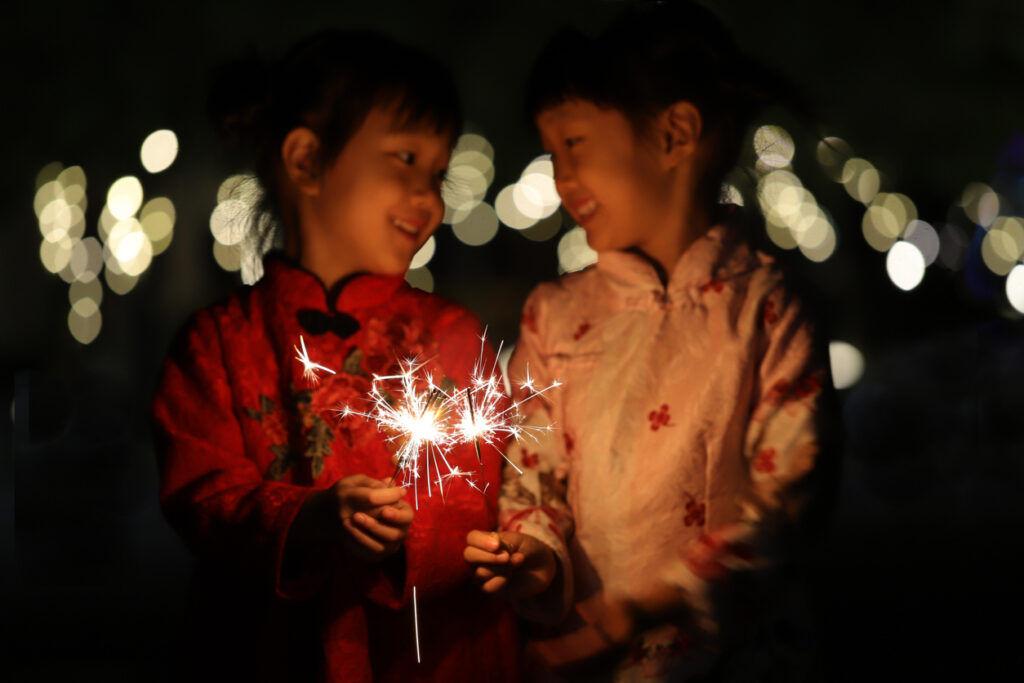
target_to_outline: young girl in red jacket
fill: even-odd
[[[435,378],[447,377],[464,387],[480,349],[480,324],[466,309],[407,286],[403,277],[412,257],[437,228],[444,214],[440,190],[460,123],[455,88],[445,68],[421,52],[373,33],[334,31],[307,38],[268,70],[235,73],[225,83],[260,84],[250,102],[214,91],[213,103],[223,122],[251,146],[263,197],[251,224],[262,230],[277,229],[284,248],[266,256],[262,280],[193,315],[168,357],[154,403],[164,513],[199,559],[182,651],[183,669],[191,680],[508,681],[517,679],[515,625],[506,610],[476,595],[460,551],[467,530],[488,525],[487,501],[466,485],[450,485],[444,499],[420,495],[415,511],[404,488],[388,485],[393,465],[383,434],[360,416],[338,417],[340,406],[360,408],[374,375],[394,374],[397,360],[418,356]],[[337,371],[310,383],[294,353],[301,334],[310,358]],[[491,505],[495,505],[501,464],[484,462]],[[417,589],[419,649],[414,642],[413,587]],[[451,456],[476,464],[471,451]]]

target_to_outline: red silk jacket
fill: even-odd
[[[442,497],[419,486],[418,508],[402,553],[376,565],[349,559],[332,546],[305,563],[301,571],[282,572],[282,556],[289,527],[307,496],[350,474],[389,477],[393,468],[383,432],[360,416],[339,417],[337,410],[345,405],[364,413],[372,375],[394,373],[397,360],[415,356],[425,361],[436,382],[447,376],[464,388],[481,348],[479,322],[465,309],[407,286],[402,278],[358,275],[327,291],[315,276],[274,255],[266,260],[266,275],[255,287],[243,287],[221,304],[199,311],[184,328],[167,359],[153,407],[161,478],[160,495],[165,515],[198,558],[197,577],[190,592],[181,670],[202,680],[491,681],[516,681],[518,648],[514,621],[506,608],[483,597],[472,583],[462,552],[468,530],[490,526],[485,499],[462,480],[452,480]],[[488,503],[494,510],[501,474],[501,456],[494,448],[483,449]],[[311,360],[338,371],[313,383],[305,379],[294,348],[302,334]],[[477,472],[476,456],[470,446],[449,456],[452,465]],[[416,586],[422,663],[417,663],[411,597]]]

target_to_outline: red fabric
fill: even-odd
[[[166,516],[200,560],[191,598],[182,666],[193,679],[396,681],[512,681],[518,679],[515,622],[505,607],[478,594],[461,554],[467,531],[489,526],[484,499],[461,480],[453,480],[444,500],[419,488],[419,507],[402,553],[380,564],[362,564],[330,548],[310,562],[298,580],[283,580],[280,566],[288,529],[307,495],[353,473],[382,477],[391,475],[390,455],[376,426],[352,415],[340,421],[335,411],[345,404],[362,411],[371,376],[390,373],[396,360],[415,355],[426,361],[436,381],[447,376],[464,388],[480,351],[480,324],[465,309],[407,286],[401,278],[361,275],[329,293],[314,276],[275,256],[267,259],[266,276],[254,287],[243,287],[225,302],[198,312],[184,329],[167,360],[154,403],[161,481],[160,497]],[[331,313],[335,308],[357,319],[360,328],[345,340],[331,332],[314,335],[300,328],[296,315],[303,308]],[[293,348],[302,334],[311,359],[338,371],[313,386],[305,379]],[[501,458],[497,450],[483,448],[490,504],[494,510],[501,474]],[[411,595],[417,586],[422,663],[416,663]],[[476,456],[471,446],[448,457],[452,465],[476,472]]]

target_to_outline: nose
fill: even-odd
[[[575,173],[573,168],[571,162],[557,159],[552,159],[553,171],[556,188],[560,195],[564,194],[563,189],[570,189],[575,182]]]
[[[443,211],[443,203],[439,188],[435,182],[434,178],[428,173],[417,174],[417,176],[410,186],[413,204],[418,208],[432,213],[436,211]]]

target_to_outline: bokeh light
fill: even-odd
[[[846,142],[839,137],[824,137],[818,144],[816,150],[817,159],[826,175],[831,179],[837,182],[842,182],[842,174],[846,162],[853,154],[852,150]]]
[[[215,240],[213,244],[213,256],[218,265],[224,270],[228,272],[236,272],[240,270],[242,257],[241,248],[239,244],[226,245],[219,241]]]
[[[844,164],[840,175],[840,179],[849,195],[856,200],[864,204],[870,203],[878,192],[881,184],[881,176],[871,163],[864,159],[855,157],[847,160]]]
[[[471,133],[460,136],[453,151],[442,190],[442,196],[445,206],[444,223],[455,226],[468,218],[483,200],[494,178],[493,147],[483,136]]]
[[[768,169],[788,167],[793,158],[795,149],[793,139],[785,129],[777,125],[763,125],[756,130],[753,137],[753,145],[757,160],[757,164]]]
[[[125,176],[114,182],[109,189],[107,195],[107,205],[111,214],[118,220],[123,220],[134,216],[141,206],[143,198],[143,189],[139,180],[133,176]]]
[[[106,267],[104,271],[104,277],[108,287],[111,291],[119,295],[126,295],[134,288],[138,281],[138,277],[121,272],[110,266],[112,261],[106,261]],[[112,263],[117,263],[115,258]]]
[[[553,177],[554,169],[550,156],[546,154],[536,158],[527,165],[517,182],[502,189],[495,200],[495,207],[499,220],[508,227],[520,231],[532,228],[539,222],[552,217],[561,205]],[[548,231],[539,231],[529,238],[536,240],[539,235]]]
[[[498,218],[493,207],[486,203],[481,202],[461,221],[451,226],[456,237],[465,244],[472,246],[480,246],[491,241],[498,232]]]
[[[173,203],[169,198],[157,197],[148,201],[142,208],[139,215],[139,219],[143,230],[151,242],[154,255],[158,255],[167,249],[173,238],[174,223],[176,218],[176,210]]]
[[[587,242],[585,231],[581,227],[576,226],[565,233],[559,242],[557,250],[559,265],[559,271],[564,273],[579,271],[597,262],[598,258],[597,252],[592,249]]]
[[[410,270],[420,268],[426,266],[430,261],[435,253],[436,245],[435,239],[432,235],[416,253],[411,260],[409,267]]]
[[[241,199],[229,198],[218,203],[211,215],[209,223],[211,233],[217,242],[224,246],[232,246],[241,243],[248,230],[252,215],[251,206]]]
[[[179,145],[177,137],[172,130],[163,129],[152,132],[143,142],[140,151],[140,156],[143,167],[150,173],[158,173],[170,167],[177,157]]]
[[[271,240],[258,241],[245,238],[251,234],[257,219],[262,226],[268,219],[266,215],[256,215],[263,197],[263,190],[257,178],[250,174],[235,174],[222,181],[217,192],[217,204],[211,213],[209,224],[214,239],[213,252],[215,260],[221,268],[229,272],[241,271],[241,280],[247,284],[253,284],[263,276],[262,255],[274,245]]]
[[[1024,314],[1024,264],[1018,264],[1010,271],[1005,284],[1005,291],[1010,304],[1018,312]]]
[[[863,374],[865,364],[863,355],[856,347],[849,343],[837,340],[829,342],[829,353],[832,377],[835,388],[840,390],[848,388],[856,383]]]
[[[959,204],[972,222],[983,227],[989,227],[999,214],[1001,203],[999,197],[991,187],[984,183],[972,182],[967,185],[962,194]]]
[[[766,220],[766,230],[771,240],[779,247],[785,249],[799,248],[808,259],[817,262],[825,261],[833,254],[836,246],[836,233],[831,219],[818,204],[814,196],[802,184],[798,177],[790,171],[776,169],[762,176],[758,181],[757,196]]]
[[[495,206],[496,212],[501,222],[505,225],[516,230],[524,230],[533,226],[537,221],[522,214],[516,206],[513,195],[515,190],[515,184],[507,186],[500,191],[495,200]]]
[[[871,247],[881,252],[887,252],[904,233],[910,222],[917,218],[916,206],[908,196],[897,193],[878,193],[872,199],[862,220],[862,231],[865,239]]]
[[[903,234],[903,238],[917,247],[924,257],[926,266],[929,266],[936,261],[941,249],[941,243],[937,231],[928,223],[918,219],[911,219],[908,224]]]
[[[103,247],[95,237],[90,236],[76,243],[72,250],[72,256],[69,264],[71,272],[77,282],[95,282],[103,267]]]
[[[982,242],[981,255],[986,266],[994,273],[998,275],[1008,275],[1024,253],[1024,221],[1016,217],[999,217],[993,221]]]
[[[925,271],[925,258],[919,249],[912,243],[901,240],[894,243],[888,251],[886,262],[887,273],[894,284],[902,290],[907,291],[914,289],[923,279]]]
[[[82,298],[69,312],[67,322],[69,330],[75,340],[84,345],[89,344],[97,338],[102,326],[102,315],[93,300],[89,298]]]
[[[92,300],[97,307],[101,305],[103,298],[103,287],[98,277],[88,281],[76,281],[70,285],[68,294],[69,302],[73,307],[79,300],[88,298]]]
[[[563,216],[561,211],[555,211],[552,215],[539,221],[532,226],[520,231],[520,234],[533,241],[542,242],[550,239],[559,233],[563,224]]]
[[[428,268],[423,267],[408,270],[405,277],[409,285],[415,288],[428,292],[434,292],[434,279],[432,274]]]

